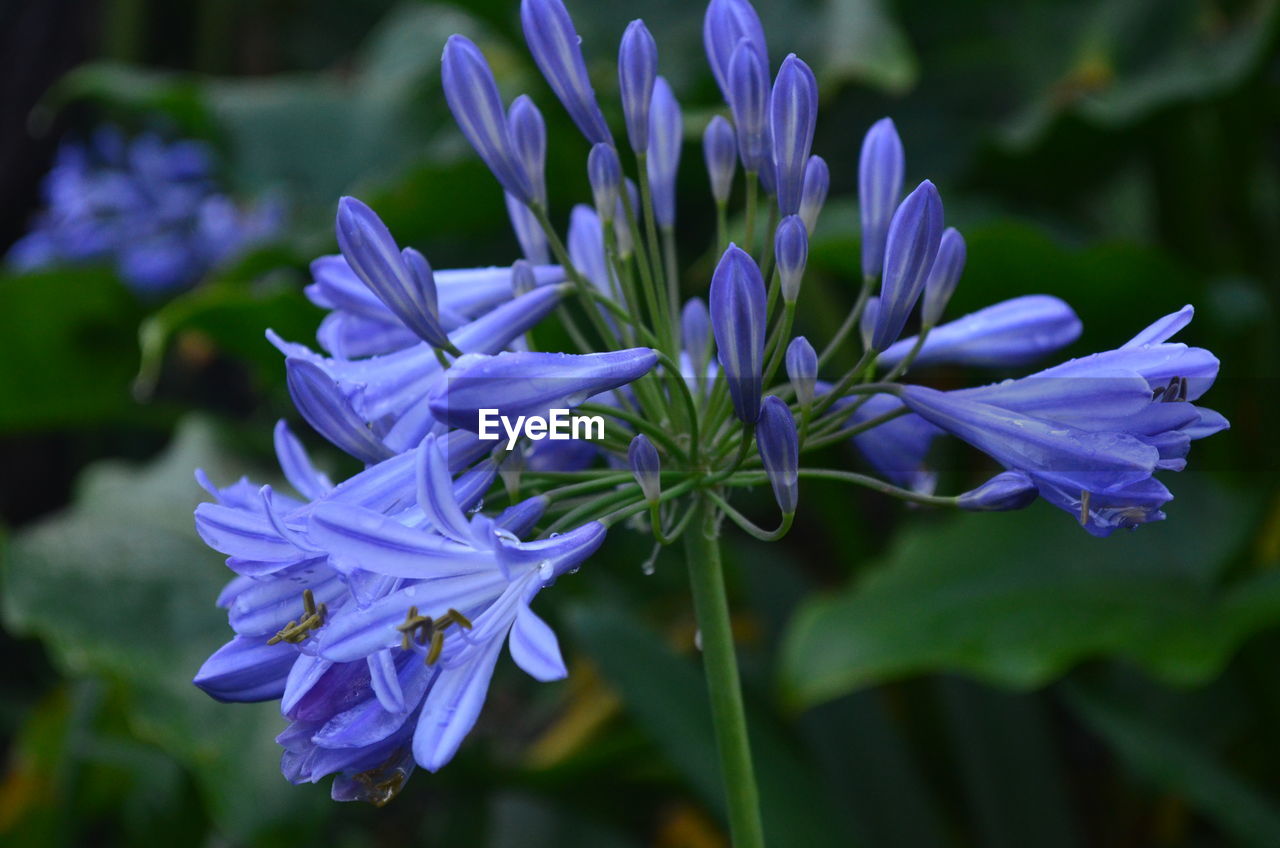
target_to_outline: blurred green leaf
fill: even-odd
[[[580,645],[589,652],[608,681],[617,688],[630,714],[644,728],[710,807],[724,813],[724,799],[704,679],[695,664],[675,654],[655,631],[618,609],[580,606],[571,610],[568,619]],[[845,819],[808,764],[801,760],[766,712],[748,705],[748,724],[757,772],[765,833],[771,845],[850,846],[853,837],[841,827]]]
[[[1280,844],[1280,811],[1273,798],[1228,769],[1202,742],[1169,728],[1156,713],[1135,710],[1131,702],[1113,697],[1083,684],[1073,684],[1065,689],[1067,702],[1084,722],[1108,742],[1133,772],[1156,788],[1179,795],[1217,824],[1240,845],[1273,846]]]
[[[0,371],[0,432],[37,431],[50,428],[94,426],[109,421],[139,420],[155,413],[141,410],[132,402],[129,391],[130,373],[136,364],[136,343],[132,337],[143,308],[113,274],[101,269],[61,269],[29,274],[0,276],[0,360],[7,364]]]
[[[811,705],[867,685],[930,671],[960,671],[1004,685],[1025,688],[1043,685],[1086,657],[1115,656],[1136,663],[1162,679],[1185,685],[1214,676],[1245,637],[1280,620],[1280,574],[1268,572],[1220,584],[1221,571],[1241,546],[1256,510],[1237,495],[1201,484],[1188,472],[1172,482],[1179,499],[1169,506],[1170,520],[1102,540],[1088,536],[1066,515],[1041,503],[1020,513],[954,516],[917,529],[899,539],[884,561],[836,595],[812,599],[798,613],[785,642],[780,676],[788,700]]]
[[[229,837],[240,842],[278,827],[306,822],[297,838],[319,823],[327,792],[288,785],[278,770],[279,752],[272,739],[284,726],[275,704],[228,705],[215,702],[189,682],[207,655],[230,636],[223,612],[214,607],[214,600],[227,576],[219,555],[205,546],[194,532],[192,510],[205,497],[192,478],[193,469],[203,467],[214,481],[229,482],[247,469],[219,445],[211,425],[195,418],[183,424],[168,451],[148,467],[137,468],[106,461],[88,469],[79,483],[74,506],[14,536],[3,557],[3,617],[9,629],[41,637],[62,669],[70,675],[101,675],[121,683],[128,699],[127,714],[137,736],[162,748],[193,771],[214,822]]]
[[[917,60],[904,33],[887,11],[882,0],[828,0],[825,9],[821,58],[816,71],[820,76],[826,96],[834,93],[834,87],[846,83],[863,83],[898,95],[914,85],[919,72]]]

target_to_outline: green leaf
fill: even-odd
[[[606,679],[619,691],[629,712],[709,806],[724,813],[724,799],[705,684],[696,664],[673,653],[656,633],[623,611],[596,606],[571,609],[568,619],[580,645],[590,652]],[[846,818],[816,779],[813,768],[798,757],[765,711],[748,704],[748,723],[760,794],[764,830],[771,845],[850,846],[852,836],[841,827]]]
[[[1190,471],[1170,481],[1178,498],[1167,508],[1169,520],[1101,540],[1086,535],[1069,516],[1042,503],[1020,513],[954,516],[903,534],[884,560],[835,596],[812,599],[798,612],[784,643],[781,677],[786,697],[800,705],[811,705],[865,686],[931,671],[959,671],[1006,686],[1028,688],[1043,685],[1084,659],[1101,656],[1125,658],[1167,681],[1186,685],[1212,678],[1245,637],[1280,620],[1280,574],[1268,572],[1221,583],[1222,570],[1244,541],[1255,510],[1238,495],[1207,485]]]
[[[826,6],[821,57],[817,70],[825,88],[846,83],[862,83],[899,95],[913,86],[919,74],[918,63],[904,33],[886,10],[881,0],[829,0]]]
[[[80,482],[73,507],[14,536],[3,558],[3,615],[7,628],[40,637],[67,675],[101,675],[121,683],[131,701],[127,712],[137,736],[159,746],[192,770],[216,825],[233,840],[245,841],[288,820],[314,818],[327,802],[326,791],[288,785],[278,771],[279,751],[273,740],[284,724],[275,704],[229,705],[213,701],[189,682],[205,657],[231,636],[223,613],[213,602],[228,574],[219,555],[206,547],[194,532],[192,510],[205,497],[192,478],[193,469],[202,466],[214,481],[229,482],[248,469],[221,448],[209,423],[194,418],[183,425],[166,453],[144,469],[107,461],[88,468]]]
[[[1169,728],[1160,716],[1149,711],[1135,711],[1130,704],[1084,685],[1072,685],[1065,690],[1067,701],[1081,719],[1108,742],[1132,771],[1154,787],[1180,795],[1203,814],[1214,821],[1240,845],[1273,846],[1280,844],[1280,810],[1271,797],[1228,769],[1198,740]]]
[[[61,269],[45,272],[0,277],[0,361],[7,363],[0,371],[0,433],[95,425],[105,422],[135,421],[154,415],[135,406],[129,392],[130,375],[137,362],[133,330],[142,313],[141,305],[111,272],[91,269]]]

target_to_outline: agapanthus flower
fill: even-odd
[[[11,247],[6,261],[20,271],[70,264],[111,264],[124,282],[141,295],[158,296],[188,287],[250,246],[274,235],[282,227],[282,209],[274,202],[241,208],[218,188],[213,150],[196,140],[167,141],[150,132],[130,139],[112,126],[98,128],[87,142],[71,140],[60,145],[53,166],[42,182],[43,208],[32,221],[30,231]]]
[[[799,57],[788,55],[774,80],[760,20],[747,0],[711,0],[703,26],[708,63],[727,103],[703,135],[707,188],[716,204],[715,270],[699,279],[681,277],[674,221],[683,130],[677,94],[660,74],[656,45],[641,21],[630,24],[617,60],[629,152],[619,149],[593,90],[572,19],[561,0],[523,0],[520,16],[534,62],[587,141],[581,151],[594,203],[548,209],[545,123],[527,95],[505,106],[484,54],[462,35],[450,38],[443,59],[445,93],[460,130],[496,178],[522,255],[495,257],[496,267],[439,271],[411,245],[400,245],[371,209],[352,199],[340,201],[337,234],[341,254],[317,258],[308,295],[328,312],[317,336],[327,355],[273,334],[298,414],[331,445],[363,462],[363,470],[338,483],[316,470],[298,438],[282,423],[274,435],[281,468],[294,495],[241,480],[222,489],[198,475],[213,498],[195,513],[198,532],[235,574],[220,598],[235,636],[199,670],[195,683],[222,701],[281,700],[283,773],[297,783],[333,776],[332,797],[386,802],[418,766],[435,771],[451,759],[478,718],[504,644],[517,665],[539,681],[567,674],[557,637],[530,606],[536,595],[592,556],[609,530],[649,532],[659,545],[686,538],[695,593],[716,591],[714,543],[724,519],[763,541],[782,537],[800,508],[802,480],[815,474],[862,485],[910,502],[980,512],[1017,509],[1043,497],[1099,536],[1162,518],[1172,494],[1154,475],[1184,468],[1190,443],[1228,426],[1223,417],[1197,403],[1218,374],[1210,352],[1170,341],[1191,319],[1190,307],[1159,320],[1118,349],[1074,359],[1025,377],[968,388],[933,389],[916,376],[934,364],[1012,370],[1054,353],[1080,337],[1081,319],[1060,298],[1030,293],[947,322],[945,312],[966,263],[964,236],[944,226],[941,194],[928,179],[903,199],[904,151],[893,122],[884,118],[866,134],[858,165],[863,271],[840,330],[827,340],[792,334],[810,243],[830,185],[828,162],[811,151],[818,100],[813,74]],[[936,493],[944,478],[931,463],[934,445],[952,436],[991,457],[1003,470],[956,496]],[[734,669],[732,633],[724,606],[702,595],[697,607],[707,668]],[[739,489],[768,485],[783,517],[776,530],[764,530],[730,503]],[[747,203],[774,194],[781,221],[769,233],[727,213],[740,174]],[[804,466],[806,454],[833,444],[851,444],[874,474]],[[607,421],[596,436],[541,438],[557,412]],[[711,675],[719,712],[741,704],[726,675]],[[730,801],[734,833],[758,829],[757,810]],[[540,325],[559,319],[570,349],[548,349]],[[499,440],[487,432],[490,415],[518,423]],[[724,726],[741,735],[741,713]],[[777,270],[772,294],[762,268]]]

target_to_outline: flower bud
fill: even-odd
[[[797,336],[790,342],[785,355],[785,365],[789,378],[798,400],[802,407],[808,407],[814,399],[816,382],[818,373],[818,362],[815,350],[804,336]]]
[[[683,350],[689,359],[694,375],[704,375],[710,362],[711,320],[705,303],[701,298],[693,297],[686,302],[681,315],[681,323]]]
[[[534,192],[528,176],[514,155],[501,97],[489,65],[476,45],[464,36],[454,34],[447,40],[442,57],[442,82],[448,106],[464,135],[507,192],[526,204],[534,200]]]
[[[962,274],[966,260],[966,244],[961,234],[954,228],[947,228],[942,235],[936,257],[926,282],[922,310],[922,325],[929,327],[936,326],[940,320]]]
[[[704,156],[711,185],[712,196],[717,204],[723,205],[728,201],[737,164],[737,141],[732,125],[723,117],[717,115],[711,119],[704,133],[703,140]]]
[[[669,228],[675,224],[675,185],[683,139],[683,122],[681,110],[669,84],[663,77],[658,77],[655,83],[650,116],[650,145],[648,167],[655,216],[660,227]]]
[[[631,469],[647,502],[654,503],[659,500],[661,492],[661,481],[660,477],[661,463],[657,450],[645,434],[638,434],[631,442],[628,449],[628,458]]]
[[[734,120],[742,165],[748,173],[759,174],[768,159],[769,148],[767,132],[768,126],[767,116],[770,92],[768,76],[764,61],[751,43],[744,40],[733,51],[729,66],[729,86],[728,99]]]
[[[790,304],[795,303],[798,297],[807,259],[808,247],[808,236],[804,225],[798,215],[788,215],[779,223],[775,237],[775,258],[780,278],[780,287],[783,300]]]
[[[871,127],[864,139],[860,155],[858,184],[862,231],[862,269],[864,277],[876,277],[881,274],[885,255],[885,245],[891,219],[901,197],[905,160],[902,144],[892,120],[885,117]]]
[[[711,0],[705,13],[703,32],[704,45],[712,72],[726,100],[730,100],[729,67],[734,48],[744,39],[752,43],[767,66],[768,54],[763,27],[757,13],[747,0]]]
[[[728,388],[735,412],[741,421],[750,424],[757,420],[760,408],[763,360],[766,331],[766,292],[761,273],[753,258],[732,243],[722,257],[713,275],[710,290],[710,315],[720,363],[725,373]]]
[[[881,304],[880,296],[871,296],[865,305],[864,310],[860,318],[859,330],[864,349],[870,349],[874,331],[879,315]]]
[[[805,167],[802,194],[799,214],[810,237],[814,233],[819,215],[828,195],[830,178],[828,166],[822,157],[813,154],[809,159]]]
[[[607,223],[611,222],[618,205],[622,180],[621,166],[616,152],[612,146],[607,144],[595,144],[588,155],[588,174],[596,209],[601,220]]]
[[[1001,472],[978,487],[959,496],[956,503],[960,508],[971,511],[1009,511],[1025,508],[1035,501],[1038,495],[1037,486],[1027,474],[1017,470]]]
[[[526,95],[520,95],[511,104],[507,113],[509,135],[516,161],[525,172],[532,189],[534,201],[543,205],[547,203],[545,173],[547,142],[545,121],[533,101]]]
[[[561,0],[521,0],[521,22],[526,41],[537,65],[552,89],[588,141],[613,145],[613,139],[596,99],[582,54],[580,40],[569,15]]]
[[[634,20],[628,26],[623,36],[619,52],[619,73],[620,93],[630,145],[636,153],[647,152],[649,145],[649,114],[657,68],[657,48],[653,38],[642,20]]]
[[[512,264],[511,275],[513,296],[517,297],[531,291],[536,287],[537,283],[533,267],[531,263],[524,259],[519,259]]]
[[[369,463],[376,463],[393,456],[394,452],[379,439],[358,415],[332,378],[314,363],[290,357],[286,359],[286,374],[288,390],[295,407],[313,428],[333,444],[354,457]]]
[[[777,75],[770,100],[770,122],[778,204],[781,216],[796,215],[800,209],[805,168],[809,158],[814,135],[818,104],[817,83],[812,71],[806,63],[791,53],[784,61]]]
[[[890,224],[885,253],[880,312],[872,339],[872,347],[878,351],[884,350],[900,336],[911,312],[919,299],[937,254],[943,228],[943,208],[937,189],[926,179],[900,205]]]
[[[761,408],[756,434],[759,453],[764,469],[768,475],[779,507],[784,515],[791,515],[795,513],[798,501],[799,444],[795,421],[787,404],[775,396],[769,395],[764,401]]]
[[[634,181],[629,178],[624,178],[625,191],[619,193],[616,211],[613,220],[614,230],[619,257],[626,259],[634,253],[634,244],[626,207],[623,200],[630,200],[631,217],[638,221],[640,213],[639,192]]]

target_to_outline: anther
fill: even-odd
[[[323,626],[327,612],[327,605],[323,603],[316,604],[312,590],[306,589],[303,593],[304,616],[299,621],[292,620],[267,641],[267,645],[273,645],[283,641],[293,644],[298,644],[310,637],[310,632]]]
[[[1086,525],[1088,521],[1091,492],[1087,490],[1081,490],[1081,496],[1079,522],[1082,526]]]

